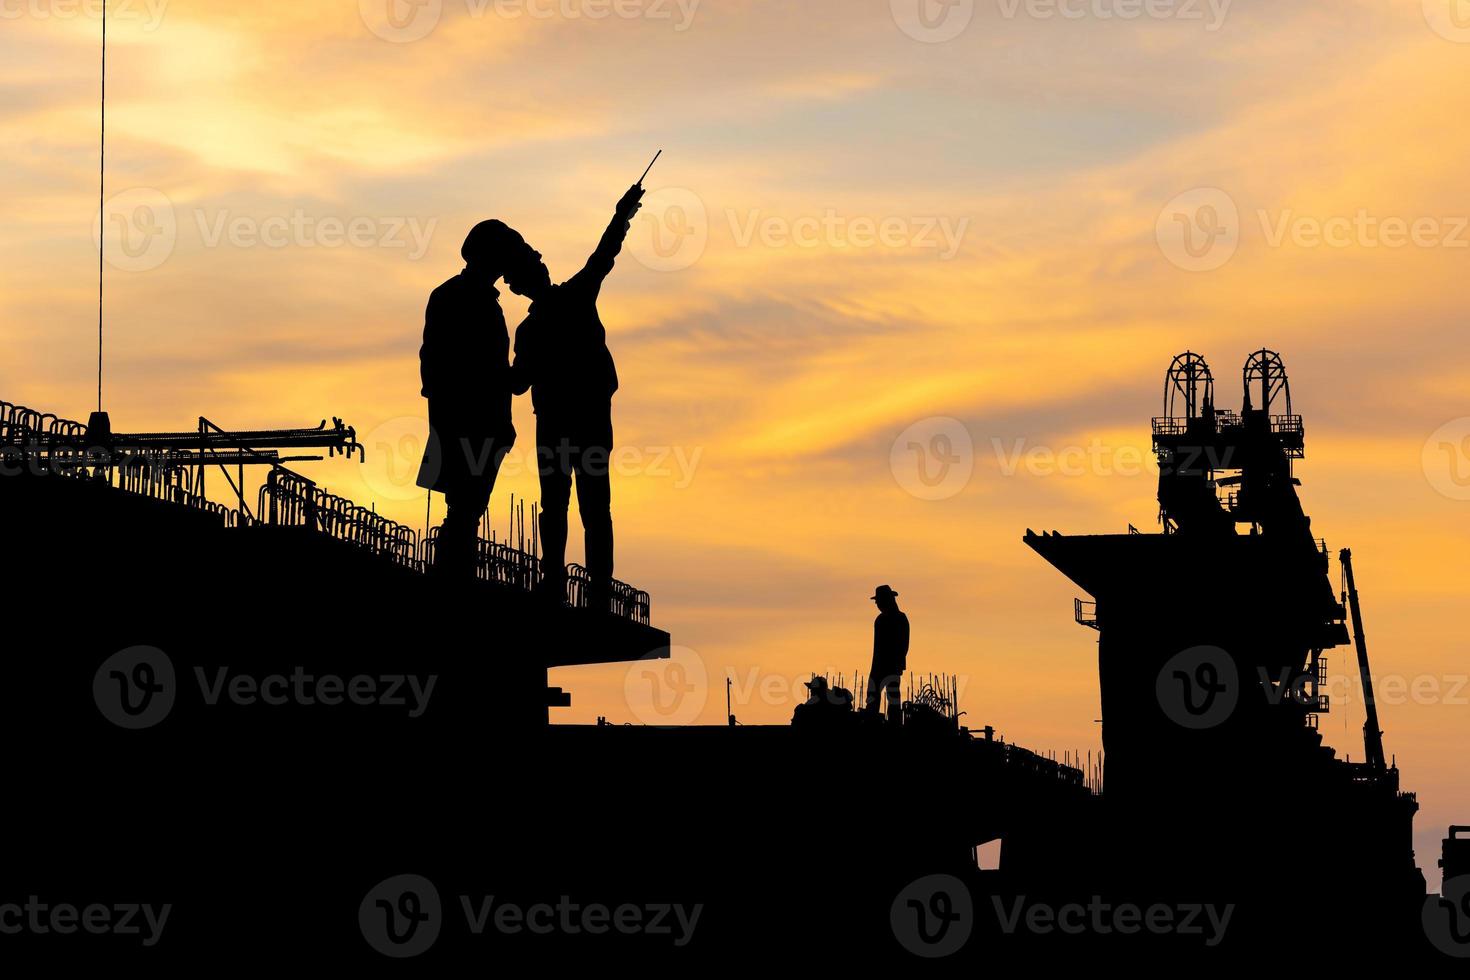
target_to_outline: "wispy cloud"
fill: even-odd
[[[893,580],[916,617],[916,664],[973,675],[969,717],[1084,745],[1096,735],[1089,646],[1068,621],[1069,588],[1019,544],[1026,525],[1079,531],[1150,525],[1155,507],[1150,472],[1007,470],[1003,456],[1020,448],[1143,450],[1164,367],[1185,346],[1207,353],[1231,402],[1245,353],[1265,343],[1286,353],[1310,437],[1303,495],[1321,533],[1354,546],[1370,579],[1383,669],[1406,671],[1463,660],[1452,597],[1467,583],[1450,541],[1470,505],[1437,495],[1420,466],[1424,441],[1447,420],[1470,414],[1463,332],[1465,254],[1446,231],[1464,214],[1468,46],[1435,33],[1416,0],[1309,6],[1235,0],[1216,29],[1182,19],[1046,19],[987,3],[956,39],[929,45],[903,33],[882,3],[703,2],[684,26],[656,18],[498,17],[458,0],[421,40],[401,43],[376,35],[355,4],[167,3],[157,21],[119,19],[113,30],[110,191],[156,193],[175,229],[166,259],[142,272],[109,266],[109,404],[121,428],[187,425],[200,412],[238,424],[296,424],[339,413],[364,431],[423,413],[414,373],[424,297],[457,269],[459,238],[479,218],[497,214],[525,232],[563,276],[585,261],[617,196],[657,147],[667,151],[649,181],[686,210],[645,213],[601,303],[625,385],[616,402],[620,443],[701,454],[688,482],[642,471],[616,482],[621,573],[653,591],[657,618],[719,671],[755,666],[787,673],[862,662],[872,584]],[[0,395],[79,415],[89,406],[95,318],[96,21],[20,16],[0,35],[0,164],[4,169],[0,291],[7,355],[0,363]],[[1238,213],[1238,247],[1212,272],[1185,272],[1162,248],[1155,229],[1169,200],[1199,188],[1223,191]],[[974,476],[949,500],[918,500],[893,473],[893,444],[912,424],[953,417],[971,438]],[[1432,708],[1398,709],[1396,750],[1435,822],[1469,803],[1439,735],[1465,718]],[[1441,221],[1438,244],[1392,247],[1367,241],[1358,218]],[[583,671],[576,717],[619,716],[617,672]],[[340,463],[317,467],[332,487],[374,499],[364,475]],[[682,221],[700,226],[699,254],[660,259]],[[1347,244],[1315,244],[1295,231],[1347,221]],[[386,241],[391,223],[426,229],[421,252]],[[320,229],[361,219],[373,232],[353,245]],[[423,501],[376,501],[397,518],[421,522]],[[785,718],[790,705],[753,704],[748,720]],[[522,474],[501,487],[534,498],[534,482]],[[283,244],[261,244],[260,231],[286,223]]]

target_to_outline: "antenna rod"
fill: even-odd
[[[657,152],[652,160],[637,183],[640,187],[654,164],[661,155],[662,151],[660,148]]]
[[[107,0],[103,0],[102,9],[101,101],[101,116],[99,148],[99,263],[98,286],[98,359],[97,412],[102,412],[103,348],[103,289],[106,224],[105,205],[105,132],[107,23]]]

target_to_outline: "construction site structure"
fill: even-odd
[[[741,725],[729,691],[720,724],[697,724],[715,672],[696,655],[678,661],[645,593],[620,583],[605,608],[587,608],[586,574],[573,566],[561,604],[536,597],[540,560],[520,536],[482,541],[476,578],[453,582],[430,574],[435,539],[322,489],[286,463],[363,452],[348,425],[230,432],[201,419],[192,432],[115,434],[103,418],[83,424],[0,404],[0,528],[9,546],[0,581],[14,615],[2,733],[19,752],[9,773],[21,812],[13,882],[190,899],[173,947],[183,963],[220,949],[241,950],[243,926],[273,908],[272,930],[250,929],[245,957],[301,952],[378,964],[352,913],[377,882],[411,871],[437,884],[447,905],[475,893],[555,904],[562,896],[704,907],[698,950],[709,963],[808,955],[814,936],[875,936],[875,956],[909,959],[893,910],[917,883],[959,882],[972,902],[971,938],[954,955],[979,964],[1001,955],[1093,962],[1101,954],[1251,959],[1302,932],[1336,948],[1364,931],[1412,950],[1424,888],[1409,837],[1417,802],[1379,751],[1348,763],[1320,738],[1326,650],[1349,643],[1349,605],[1366,679],[1367,648],[1351,555],[1343,555],[1343,592],[1329,581],[1330,554],[1302,512],[1291,467],[1305,446],[1278,356],[1259,351],[1246,367],[1243,411],[1216,410],[1210,368],[1194,353],[1176,359],[1156,433],[1161,533],[1083,536],[1027,533],[1025,541],[1083,588],[1072,615],[1097,635],[1104,752],[1040,752],[963,722],[958,677],[910,673],[899,725],[859,717],[846,675],[822,679],[840,698],[809,725]],[[1230,905],[1232,922],[1219,950],[1189,935],[1049,934],[1008,928],[995,911],[1030,904]],[[600,692],[617,724],[551,724],[573,693],[548,682],[553,668],[622,663],[623,691]],[[120,717],[104,695],[123,684],[144,692],[137,716]],[[440,956],[480,956],[475,934],[461,930],[439,939]],[[608,947],[583,937],[557,955],[599,964]],[[220,474],[219,503],[204,495],[206,471]],[[534,936],[496,941],[535,956]],[[303,685],[308,695],[268,699],[283,684]],[[642,958],[649,947],[624,936],[617,948]],[[246,466],[262,472],[258,494],[247,494]],[[1383,739],[1376,717],[1364,729],[1370,745]],[[641,695],[658,710],[639,716],[631,707]],[[1463,866],[1447,842],[1446,875]]]
[[[1197,352],[1176,356],[1164,379],[1164,412],[1151,423],[1158,464],[1159,532],[1082,535],[1026,531],[1025,542],[1085,592],[1072,611],[1078,622],[1096,631],[1107,795],[1103,879],[1128,880],[1155,893],[1181,895],[1197,890],[1239,895],[1252,917],[1238,927],[1265,935],[1273,924],[1301,920],[1302,889],[1288,883],[1302,873],[1341,925],[1357,928],[1413,933],[1425,882],[1413,859],[1412,820],[1419,807],[1414,793],[1400,791],[1398,768],[1385,762],[1350,551],[1340,553],[1346,593],[1340,597],[1329,576],[1331,555],[1304,512],[1293,467],[1305,455],[1305,430],[1281,356],[1264,348],[1249,355],[1242,370],[1242,405],[1238,412],[1218,406],[1212,370]],[[1364,762],[1348,762],[1322,741],[1317,718],[1328,711],[1325,652],[1350,641],[1344,600],[1350,604],[1360,672],[1368,703]]]

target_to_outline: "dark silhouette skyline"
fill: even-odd
[[[831,25],[830,10],[718,11],[719,29],[689,32],[697,10],[567,9],[503,29],[525,11],[363,0],[355,39],[338,16],[191,12],[184,31],[102,4],[99,154],[85,209],[75,197],[77,99],[66,10],[5,11],[27,55],[12,74],[17,231],[18,382],[54,384],[36,365],[73,354],[76,238],[55,230],[95,207],[96,408],[84,423],[0,400],[0,595],[4,596],[5,873],[0,876],[0,965],[9,977],[94,972],[379,971],[608,973],[949,972],[1363,970],[1461,976],[1470,957],[1470,827],[1456,824],[1438,844],[1441,890],[1429,894],[1414,844],[1423,774],[1397,765],[1404,716],[1376,710],[1375,575],[1430,576],[1382,545],[1406,525],[1385,506],[1380,537],[1329,549],[1295,468],[1309,444],[1281,355],[1263,347],[1244,358],[1238,411],[1194,350],[1173,359],[1150,435],[1158,465],[1156,533],[1025,533],[1021,541],[1075,585],[1076,663],[1045,662],[1031,604],[984,595],[997,537],[969,534],[964,504],[911,510],[961,494],[976,470],[971,430],[949,415],[914,421],[887,459],[907,509],[826,463],[936,394],[960,413],[1091,372],[1098,347],[1159,341],[1202,279],[1232,261],[1254,211],[1278,256],[1327,244],[1354,259],[1347,280],[1317,262],[1238,263],[1214,283],[1291,338],[1319,338],[1334,312],[1374,315],[1359,260],[1394,240],[1421,307],[1464,222],[1373,213],[1405,174],[1430,196],[1455,182],[1423,151],[1407,169],[1373,142],[1342,154],[1332,91],[1348,92],[1361,129],[1425,126],[1425,114],[1383,109],[1329,70],[1362,36],[1266,29],[1224,8],[1155,10],[1142,45],[1074,23],[1081,47],[1033,49],[1047,11],[1029,10],[1024,37],[971,31],[974,3],[897,0]],[[699,626],[750,639],[756,663],[818,655],[823,587],[808,570],[847,562],[851,578],[890,574],[923,603],[916,646],[893,587],[880,584],[865,688],[813,673],[789,724],[741,724],[726,688],[726,724],[664,724],[666,705],[703,707],[719,672],[657,626],[652,595],[615,577],[610,469],[618,373],[598,306],[659,150],[580,271],[557,285],[537,249],[501,218],[475,223],[424,310],[418,379],[431,431],[416,478],[443,523],[412,528],[297,471],[294,464],[381,451],[340,419],[292,428],[227,428],[199,415],[176,431],[137,431],[109,415],[108,351],[200,384],[226,377],[197,356],[262,358],[247,404],[271,398],[267,375],[293,370],[294,395],[313,400],[356,369],[321,357],[322,337],[373,320],[418,329],[352,266],[314,263],[308,250],[392,238],[383,201],[541,216],[546,180],[524,163],[561,147],[559,174],[595,175],[642,119],[686,134],[701,176],[668,192],[639,254],[651,271],[685,271],[716,241],[677,336],[711,362],[745,354],[742,372],[699,374],[700,359],[669,353],[643,402],[669,430],[697,427],[680,387],[764,430],[733,482],[738,501],[767,515],[783,505],[772,447],[815,476],[798,489],[821,503],[786,520],[802,531],[797,575],[768,569],[797,548],[759,548],[762,606],[741,624],[679,595]],[[1446,45],[1467,32],[1429,2],[1410,28],[1375,19],[1375,81],[1455,78]],[[199,278],[198,248],[276,246],[287,225],[296,269],[232,262],[284,314],[275,336],[237,340],[269,304],[226,306]],[[1270,110],[1184,122],[1174,80],[1194,32],[1214,76],[1258,73]],[[513,398],[531,393],[541,499],[498,540],[488,512],[514,441]],[[701,508],[672,508],[647,541],[733,594],[747,557],[723,555]],[[120,147],[108,146],[108,7],[152,59],[115,92],[150,91]],[[1037,718],[1074,700],[1096,657],[1099,758],[1025,748],[1080,719]],[[1359,760],[1326,742],[1328,659],[1340,656],[1364,696]],[[975,705],[928,661],[974,634],[1003,639],[975,657],[998,675]],[[1370,351],[1444,385],[1444,333],[1406,328]],[[1251,176],[1266,145],[1310,176],[1278,186],[1336,186],[1308,216]],[[1448,469],[1423,473],[1446,499],[1463,499],[1467,417],[1429,437]],[[1322,386],[1337,420],[1374,410],[1381,375]],[[1067,92],[1102,52],[1129,84],[1089,95],[1084,119]],[[121,346],[106,314],[114,273],[155,275],[128,288]],[[615,665],[623,672],[622,705],[646,724],[619,723],[618,693],[569,668]],[[553,724],[574,699],[614,705],[595,725]],[[1078,520],[1066,494],[1022,501],[1051,523]],[[584,567],[565,562],[574,487],[586,542]],[[1005,193],[976,196],[975,106],[987,125],[983,183]],[[731,249],[793,250],[714,276]],[[168,270],[186,200],[201,235]],[[512,339],[498,281],[532,302]],[[1295,95],[1262,56],[1327,55],[1278,59],[1312,83]],[[410,390],[408,365],[371,401],[376,412]],[[1230,186],[1182,189],[1194,159]],[[352,202],[358,216],[304,214],[310,200]],[[1142,258],[1151,188],[1169,188]],[[1238,110],[1206,84],[1184,100]],[[943,604],[984,610],[985,628],[943,612]],[[732,240],[711,235],[709,201],[726,215]],[[878,522],[914,521],[883,547]],[[964,206],[990,225],[970,242]],[[1080,389],[1108,398],[1105,368]],[[1439,50],[1401,40],[1426,26]],[[857,587],[835,602],[857,621]],[[930,251],[953,275],[917,266]]]
[[[800,960],[817,943],[854,935],[873,964],[1025,965],[1161,962],[1184,969],[1277,957],[1284,936],[1307,935],[1324,965],[1366,936],[1407,968],[1442,968],[1470,948],[1462,827],[1444,843],[1444,892],[1428,895],[1411,846],[1416,801],[1387,760],[1341,761],[1319,736],[1321,652],[1362,636],[1363,600],[1332,591],[1329,552],[1310,532],[1290,469],[1306,445],[1278,357],[1259,351],[1246,367],[1247,384],[1266,386],[1239,414],[1218,407],[1206,364],[1186,357],[1168,376],[1192,395],[1155,420],[1165,534],[1027,535],[1025,541],[1094,596],[1077,621],[1097,630],[1105,758],[1096,766],[1034,752],[964,714],[956,682],[909,670],[906,620],[892,587],[878,587],[869,704],[901,693],[881,723],[823,676],[788,725],[558,725],[550,718],[578,692],[548,684],[551,668],[626,663],[630,683],[687,684],[645,594],[616,581],[605,604],[574,567],[556,604],[544,602],[545,555],[475,538],[472,576],[433,575],[436,541],[322,489],[285,466],[303,450],[360,454],[352,427],[129,433],[98,417],[86,425],[0,402],[0,506],[13,556],[0,566],[18,621],[0,721],[18,752],[10,769],[17,848],[0,906],[0,956],[12,962],[278,963],[291,956],[372,969],[396,959],[453,968],[496,956],[553,958],[568,970],[628,964],[753,966]],[[248,466],[267,470],[258,499],[224,506],[205,495],[205,478]],[[1200,467],[1226,517],[1222,522],[1200,495]],[[788,868],[793,845],[816,856]],[[670,658],[666,677],[645,671]]]

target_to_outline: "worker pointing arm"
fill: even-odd
[[[620,252],[633,218],[640,208],[645,191],[641,185],[634,184],[620,199],[615,207],[615,212],[598,245],[582,270],[566,283],[568,287],[589,290],[594,298],[600,290],[602,282],[612,270],[616,258]]]

